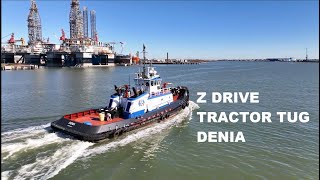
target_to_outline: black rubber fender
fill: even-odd
[[[158,123],[162,121],[163,119],[164,121],[164,117],[165,116],[161,115],[158,120]]]
[[[117,129],[113,135],[115,137],[116,137],[122,134],[123,132],[123,130],[121,129],[118,130]]]

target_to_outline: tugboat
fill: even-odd
[[[162,83],[162,79],[151,63],[147,66],[144,62],[143,65],[142,72],[140,68],[138,73],[135,73],[136,77],[134,78],[135,86],[131,89],[129,85],[124,85],[119,87],[115,86],[115,93],[111,95],[108,105],[106,107],[97,109],[91,109],[84,111],[65,115],[58,120],[51,123],[51,126],[54,131],[60,131],[81,140],[96,142],[108,138],[118,136],[124,133],[144,126],[163,121],[169,117],[177,114],[189,104],[189,93],[188,88],[183,86],[173,87],[169,87],[170,83]],[[145,59],[145,47],[143,44],[143,49],[144,61]]]

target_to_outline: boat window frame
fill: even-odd
[[[110,99],[109,104],[109,106],[107,107],[111,108],[112,107],[113,99]]]
[[[129,112],[131,107],[132,103],[130,100],[129,102],[127,102],[126,110],[124,111]]]

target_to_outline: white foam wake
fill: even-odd
[[[10,178],[9,177],[12,171],[3,171],[5,172],[1,172],[1,178],[2,180],[6,180]]]
[[[24,179],[32,177],[32,178],[39,179],[47,179],[53,177],[58,174],[61,170],[65,168],[71,164],[79,158],[89,146],[93,145],[93,143],[74,140],[76,142],[74,142],[70,145],[69,145],[57,150],[52,156],[47,156],[39,158],[37,158],[35,162],[31,164],[29,164],[22,166],[18,171],[18,175],[14,178],[19,179]]]
[[[56,133],[47,133],[42,135],[40,136],[42,137],[34,138],[28,138],[23,142],[9,143],[5,143],[1,145],[2,147],[1,153],[7,153],[9,154],[2,158],[5,160],[15,154],[23,150],[29,149],[33,149],[38,148],[42,146],[54,143],[64,142],[65,141],[69,139],[59,137]]]
[[[198,104],[192,101],[189,101],[189,104],[192,109],[191,108],[192,111],[196,109],[199,109],[200,107]],[[192,112],[191,111],[191,113],[192,113]]]
[[[175,116],[161,123],[155,125],[146,129],[141,130],[136,133],[128,135],[128,136],[123,139],[116,141],[111,142],[107,144],[96,147],[85,152],[84,157],[93,156],[104,153],[111,149],[118,147],[124,146],[132,142],[136,141],[140,139],[160,132],[171,127],[180,123],[188,116],[192,116],[192,110],[197,109],[200,107],[195,103],[191,101],[190,100],[189,105],[189,106],[182,111],[182,112]],[[189,117],[189,120],[193,119],[191,118],[193,117]]]
[[[143,153],[144,154],[142,158],[141,157],[140,161],[147,161],[154,158],[156,154],[156,152],[158,152],[161,146],[161,143],[166,137],[169,133],[166,132],[165,134],[161,134],[161,136],[158,136],[147,143],[152,143],[146,147],[148,148],[144,150]],[[141,147],[141,146],[139,148],[143,149]],[[136,149],[138,149],[137,147]]]
[[[50,126],[50,123],[47,124],[38,126],[32,126],[27,128],[23,128],[15,129],[15,130],[2,133],[1,132],[1,137],[2,143],[19,139],[27,138],[28,137],[33,136],[40,133],[46,132],[46,128]]]
[[[17,171],[18,175],[13,178],[16,179],[25,179],[29,178],[38,179],[47,179],[55,176],[63,169],[67,167],[78,159],[91,157],[97,155],[104,153],[114,148],[123,146],[143,138],[153,135],[180,123],[189,116],[188,120],[192,120],[192,110],[200,108],[195,102],[189,101],[190,105],[177,115],[161,123],[159,123],[145,129],[140,130],[136,133],[130,134],[122,139],[113,141],[109,143],[100,145],[93,148],[88,148],[95,144],[93,143],[65,138],[61,138],[55,133],[44,133],[43,137],[35,139],[29,138],[21,139],[25,141],[18,143],[2,143],[2,153],[5,152],[10,153],[5,158],[9,157],[24,149],[35,148],[53,143],[64,142],[67,144],[59,148],[51,155],[40,157],[37,156],[36,161],[32,163],[24,165],[19,170],[12,170],[1,172],[1,178],[11,178],[10,175],[13,171]],[[32,127],[2,133],[1,136],[5,135],[9,142],[9,137],[18,139],[19,138],[31,137],[44,132],[48,132],[44,128],[50,127],[50,123],[45,125]]]

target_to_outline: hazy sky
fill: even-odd
[[[209,59],[232,58],[260,58],[283,57],[305,58],[305,48],[308,48],[309,58],[319,58],[319,2],[306,0],[300,1],[267,1],[263,2],[253,1],[176,1],[172,2],[168,1],[98,1],[80,0],[81,10],[85,5],[89,10],[95,10],[97,18],[97,28],[99,40],[106,42],[126,42],[124,53],[134,53],[142,50],[142,43],[146,45],[149,58],[165,58],[168,51],[170,58],[204,58]],[[36,0],[41,17],[43,34],[45,38],[49,37],[51,42],[58,43],[62,27],[69,38],[69,16],[71,0],[50,1],[46,0]],[[4,37],[12,32],[16,34],[16,39],[23,37],[27,40],[27,16],[29,12],[30,1],[26,0],[13,1],[2,0],[2,30],[2,43],[10,38]],[[115,48],[120,52],[120,44]]]

